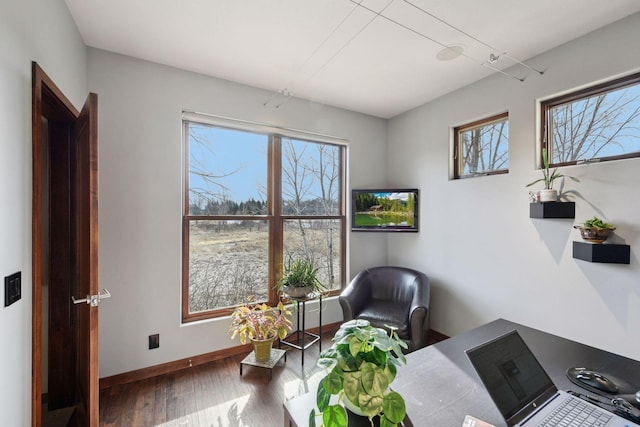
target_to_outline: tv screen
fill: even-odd
[[[418,232],[419,198],[417,189],[353,189],[352,194],[351,217],[351,231],[378,231],[401,232]]]

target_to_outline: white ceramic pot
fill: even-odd
[[[300,287],[284,286],[283,288],[283,292],[291,297],[296,298],[303,298],[307,296],[314,291],[312,286]]]
[[[539,198],[540,202],[556,202],[558,197],[557,190],[553,189],[544,189],[539,191]]]

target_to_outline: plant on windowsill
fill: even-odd
[[[554,181],[562,177],[566,177],[576,182],[580,181],[576,178],[571,176],[560,174],[557,167],[550,171],[548,155],[546,148],[542,149],[543,166],[541,170],[543,175],[544,176],[526,185],[527,188],[539,182],[544,182],[544,189],[539,191],[538,196],[540,202],[557,201],[558,193],[553,187]]]
[[[390,390],[390,385],[395,378],[398,366],[407,362],[401,350],[408,347],[392,329],[389,335],[382,329],[371,326],[367,320],[355,319],[342,324],[332,340],[334,345],[321,353],[318,365],[331,370],[319,383],[317,393],[317,406],[321,414],[323,427],[343,427],[348,425],[348,415],[345,407],[351,412],[357,415],[367,417],[373,427],[373,418],[379,417],[381,427],[396,426],[403,421],[406,415],[405,401],[399,393]],[[310,412],[309,422],[312,427],[316,427],[316,414],[315,409]],[[338,395],[337,404],[330,404],[331,395]]]
[[[594,216],[594,217],[584,222],[580,225],[576,225],[573,227],[579,230],[582,238],[586,241],[592,243],[603,243],[609,237],[610,233],[616,229],[614,225],[606,223],[599,218]]]
[[[290,257],[284,269],[282,277],[278,281],[275,286],[276,290],[294,298],[300,298],[305,297],[314,292],[323,292],[325,288],[318,278],[318,270],[312,262],[302,259],[294,259]]]
[[[231,324],[229,331],[232,339],[239,337],[241,343],[245,344],[249,342],[253,343],[256,361],[268,361],[271,357],[271,350],[273,342],[276,338],[282,339],[287,335],[287,331],[291,329],[291,322],[288,317],[291,313],[280,301],[276,308],[270,307],[266,304],[252,303],[254,297],[249,297],[249,301],[246,304],[236,307],[231,316]]]

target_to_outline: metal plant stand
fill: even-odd
[[[316,294],[312,294],[306,297],[288,297],[292,300],[296,301],[298,304],[296,330],[287,335],[284,339],[280,340],[278,346],[279,347],[283,344],[296,349],[301,350],[301,364],[304,365],[304,354],[306,349],[317,342],[319,342],[319,353],[321,350],[322,323],[322,296],[321,292]],[[311,333],[306,328],[306,302],[316,300],[317,298],[319,302],[319,325],[318,334]]]
[[[286,350],[271,348],[271,356],[269,360],[265,361],[256,361],[255,356],[254,350],[240,362],[240,377],[243,373],[243,365],[248,365],[255,366],[260,368],[269,369],[269,379],[272,380],[272,374],[273,368],[280,360],[284,355],[285,363],[286,361]]]

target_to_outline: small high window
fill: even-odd
[[[504,113],[454,128],[454,178],[462,178],[485,175],[508,173],[509,164],[508,151],[508,113]]]
[[[541,103],[541,129],[542,141],[541,148],[547,148],[551,165],[556,166],[569,165],[584,162],[612,160],[640,156],[640,73],[638,73],[547,100]]]

